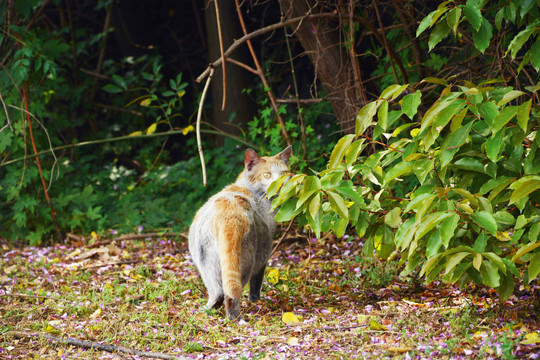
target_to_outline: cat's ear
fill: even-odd
[[[253,149],[249,148],[246,150],[245,157],[245,166],[248,171],[249,171],[260,161],[260,157]]]
[[[275,156],[278,158],[283,162],[288,165],[290,156],[292,155],[292,146],[290,145],[278,154]]]

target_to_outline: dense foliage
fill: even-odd
[[[278,221],[296,219],[310,228],[317,236],[330,231],[340,236],[353,227],[360,238],[365,237],[364,255],[375,253],[384,260],[400,255],[404,275],[415,271],[429,282],[442,278],[445,282],[464,284],[473,281],[495,288],[503,299],[513,294],[515,275],[527,284],[537,278],[540,272],[540,220],[540,139],[538,135],[538,84],[518,90],[506,85],[507,79],[487,79],[478,74],[477,79],[462,79],[456,76],[447,79],[427,77],[416,87],[408,84],[388,86],[376,100],[364,106],[357,116],[356,133],[342,137],[334,148],[326,168],[311,175],[295,175],[286,182],[284,176],[269,189],[269,196],[277,195],[273,202],[274,207],[280,206],[277,216]],[[495,36],[511,58],[521,57],[517,73],[527,70],[537,79],[540,61],[538,32],[539,11],[535,1],[488,3],[484,1],[468,1],[464,5],[447,0],[422,20],[417,31],[417,36],[432,27],[427,43],[430,50],[449,34],[457,35],[459,41],[470,32],[477,52],[470,56],[479,61]],[[419,87],[436,86],[437,99],[431,100]],[[368,136],[365,130],[374,125],[372,136]],[[493,59],[486,57],[483,61],[489,63]]]

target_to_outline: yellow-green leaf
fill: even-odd
[[[152,134],[156,131],[157,127],[157,123],[154,123],[152,124],[146,129],[145,133],[148,135]]]
[[[277,284],[279,280],[279,270],[277,269],[272,269],[268,272],[267,276],[268,282],[272,284]]]
[[[286,324],[290,324],[299,323],[300,321],[299,319],[294,313],[290,312],[284,312],[282,316],[282,321]]]

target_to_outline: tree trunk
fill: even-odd
[[[343,45],[344,40],[339,25],[332,26],[330,20],[324,19],[302,21],[298,27],[293,27],[294,33],[315,67],[316,75],[322,84],[343,132],[348,133],[354,133],[356,116],[361,107],[367,100],[365,93],[362,87],[361,75],[355,59],[353,64]],[[317,1],[309,0],[280,0],[281,5],[284,12],[285,18],[291,18],[329,11],[320,7]]]
[[[224,62],[224,66],[220,66],[215,69],[211,84],[212,117],[211,121],[214,126],[223,131],[233,134],[240,134],[239,128],[245,128],[247,122],[251,120],[255,112],[255,106],[248,96],[241,92],[250,85],[251,74],[245,70],[229,62]],[[225,50],[238,38],[243,35],[239,24],[234,1],[230,0],[218,0],[219,13],[223,46]],[[204,0],[207,41],[208,45],[209,62],[213,62],[221,56],[217,21],[214,0],[208,1]],[[231,57],[244,63],[248,58],[246,48],[234,50]],[[226,107],[222,110],[223,93],[224,84],[222,80],[223,68],[225,68],[226,80]],[[216,141],[217,145],[223,145],[224,137],[218,137]]]

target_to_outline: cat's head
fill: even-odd
[[[271,183],[280,177],[284,173],[288,172],[289,159],[292,154],[292,146],[289,146],[275,156],[261,157],[252,149],[247,149],[245,155],[245,166],[244,170],[240,176],[247,180],[250,184],[255,185],[262,191],[266,192]]]

